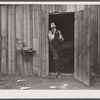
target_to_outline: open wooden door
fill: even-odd
[[[88,9],[84,9],[86,10],[83,10],[75,12],[75,43],[74,41],[75,45],[75,49],[74,53],[75,51],[74,55],[75,53],[74,58],[74,69],[75,67],[74,72],[75,72],[74,75],[75,79],[76,79],[85,84],[89,86],[90,84],[90,10]]]

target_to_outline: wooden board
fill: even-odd
[[[15,6],[8,6],[8,70],[9,74],[15,74]]]
[[[16,45],[15,43],[16,47],[17,58],[16,59],[17,63],[16,68],[16,73],[19,74],[24,75],[23,61],[23,58],[21,52],[17,49],[17,45],[20,45],[18,44],[20,40],[21,41],[23,42],[24,32],[24,10],[22,9],[24,9],[23,5],[17,5],[16,8]]]
[[[90,16],[91,22],[91,30],[90,28],[91,34],[91,69],[92,73],[98,73],[98,27],[97,22],[98,24],[97,19],[97,6],[96,5],[92,5],[89,7],[91,10],[91,18]]]
[[[75,13],[75,45],[74,43],[75,47],[75,57],[74,55],[75,59],[74,57],[75,61],[75,73],[74,75],[76,79],[80,81],[89,86],[90,84],[90,10],[88,9],[83,10],[85,11],[80,11]]]
[[[100,75],[100,6],[98,4],[98,71]]]
[[[30,37],[29,38],[30,42],[30,46],[33,50],[33,5],[30,5]],[[33,75],[33,56],[30,61],[30,72],[31,74],[29,75]]]
[[[2,57],[1,58],[2,54],[2,42],[1,31],[1,27],[0,29],[0,73],[1,71],[1,59]],[[1,25],[1,15],[0,17],[0,27]],[[1,12],[1,6],[0,8],[0,14]]]
[[[33,10],[33,50],[37,51],[36,52],[33,56],[33,72],[36,76],[37,75],[41,76],[41,69],[42,67],[41,64],[42,66],[41,61],[41,48],[42,50],[41,41],[41,35],[42,37],[41,32],[41,11],[39,10]]]
[[[47,12],[43,12],[42,10],[42,40],[41,38],[42,42],[41,40],[42,46],[42,76],[46,76],[49,75],[49,71],[48,60],[49,59],[48,54],[48,39],[47,41],[48,37],[48,25],[49,27],[48,22],[48,17],[49,17]]]
[[[33,33],[29,30],[33,28],[32,27],[31,24],[32,26],[31,20],[32,22],[32,13],[31,9],[32,11],[32,6],[26,5],[24,5],[24,46],[27,47],[31,47],[32,49],[32,44],[31,40],[32,42],[32,37],[33,37],[31,33]],[[27,77],[28,76],[32,75],[32,65],[31,61],[29,61],[27,62],[24,58],[24,73]],[[31,26],[31,27],[30,28],[30,26]]]
[[[7,60],[8,62],[7,55],[7,48],[8,50],[7,43],[7,20],[8,22],[7,18],[8,14],[7,16],[7,8],[8,10],[7,6],[2,6],[1,9],[1,39],[0,40],[2,41],[1,44],[1,51],[0,49],[1,53],[1,73],[6,74],[7,74],[8,70],[7,69]]]

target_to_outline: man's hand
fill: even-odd
[[[55,34],[52,34],[50,30],[49,32],[49,39],[50,41],[54,40],[55,36]]]
[[[64,41],[64,39],[60,31],[59,32],[59,37],[60,41]]]

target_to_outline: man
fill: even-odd
[[[49,32],[49,41],[51,52],[52,50],[53,57],[55,64],[55,71],[57,75],[58,78],[60,78],[60,74],[63,66],[63,58],[62,45],[62,41],[64,41],[64,39],[60,31],[56,29],[56,26],[54,22],[52,22],[51,25],[51,30]]]

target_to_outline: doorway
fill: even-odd
[[[54,22],[56,25],[58,30],[60,30],[64,38],[64,41],[62,47],[63,45],[63,58],[64,64],[63,68],[62,73],[69,73],[73,74],[74,72],[74,12],[69,12],[71,13],[61,13],[57,14],[59,13],[54,14],[50,14],[49,17],[49,28],[50,30],[50,26],[51,22]],[[50,48],[49,49],[49,72],[52,73],[50,72],[55,72],[55,68],[52,54]]]

